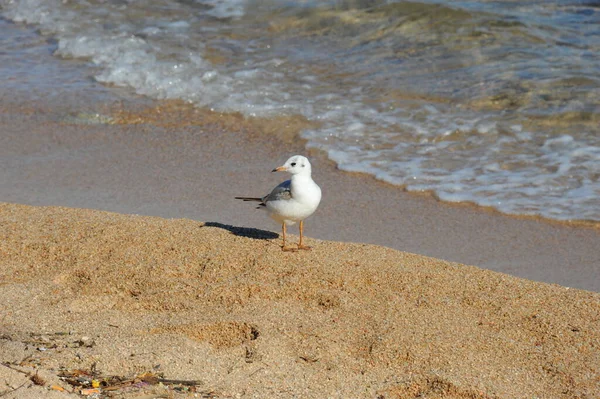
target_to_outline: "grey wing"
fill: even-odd
[[[276,187],[267,195],[262,198],[262,202],[266,204],[268,201],[283,200],[288,200],[292,198],[291,193],[291,179],[283,182]]]

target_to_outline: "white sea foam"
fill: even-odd
[[[213,16],[217,18],[240,18],[245,14],[246,0],[195,0],[199,3],[206,5],[213,6],[206,14]]]

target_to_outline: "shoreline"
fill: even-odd
[[[289,139],[302,121],[297,121],[280,138],[269,136],[240,115],[212,114],[208,111],[124,95],[109,102],[92,103],[66,99],[55,105],[41,99],[31,103],[14,101],[0,115],[5,137],[0,154],[0,201],[36,205],[59,205],[155,216],[193,219],[278,232],[278,227],[264,214],[234,200],[234,196],[261,196],[286,177],[269,172],[294,153],[307,154],[313,165],[313,177],[322,188],[324,197],[319,209],[306,223],[306,236],[327,240],[368,243],[503,272],[521,277],[600,292],[597,252],[600,232],[595,226],[577,225],[528,217],[518,217],[471,205],[440,202],[431,195],[410,193],[368,175],[342,172],[320,152],[304,150],[302,143]],[[271,121],[270,130],[276,130],[277,122],[284,126],[290,121]],[[104,117],[113,118],[109,124]]]
[[[21,70],[9,90],[0,90],[0,201],[36,205],[58,205],[173,218],[186,218],[279,232],[279,227],[265,215],[234,200],[234,196],[260,196],[268,192],[285,177],[269,172],[296,152],[312,159],[314,178],[323,190],[324,197],[319,209],[306,223],[306,236],[327,240],[369,243],[499,271],[522,277],[600,292],[597,249],[600,244],[600,228],[536,218],[504,215],[496,211],[470,205],[439,202],[433,195],[408,192],[364,174],[341,172],[321,151],[304,149],[303,141],[296,139],[301,128],[310,122],[296,116],[258,120],[235,114],[219,114],[176,101],[157,101],[131,93],[128,89],[102,86],[90,78],[93,69],[85,61],[57,59],[51,55],[52,45],[38,38],[31,28],[8,23],[33,41],[27,45],[27,55],[19,54],[49,65],[50,80],[40,79],[41,70]],[[12,76],[11,63],[1,69],[4,76]]]
[[[177,100],[150,100],[150,105],[146,108],[135,111],[129,110],[120,110],[116,112],[115,124],[124,125],[132,124],[137,125],[151,125],[179,129],[188,126],[196,126],[200,127],[210,124],[220,125],[218,130],[241,129],[230,122],[233,120],[242,125],[246,133],[251,133],[253,138],[261,140],[267,144],[271,139],[288,147],[298,148],[301,153],[309,153],[340,172],[352,176],[370,179],[412,196],[430,198],[445,206],[469,207],[479,211],[493,213],[504,217],[537,221],[543,223],[600,230],[600,221],[580,219],[574,220],[565,220],[553,219],[539,215],[512,214],[504,213],[491,206],[483,206],[471,201],[453,202],[441,200],[433,191],[407,191],[404,186],[400,186],[378,179],[374,176],[365,172],[351,172],[338,169],[334,161],[330,160],[323,151],[304,147],[307,141],[300,136],[301,130],[317,124],[297,115],[270,119],[266,118],[246,117],[238,113],[216,112],[197,107],[192,104]],[[164,116],[166,120],[156,120],[156,114]],[[173,115],[174,111],[181,119],[176,121]]]

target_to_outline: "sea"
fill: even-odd
[[[365,173],[409,191],[430,192],[442,201],[472,203],[515,215],[528,215],[563,221],[600,221],[600,0],[520,0],[420,1],[346,0],[331,1],[237,0],[0,0],[3,62],[13,62],[12,71],[33,66],[19,63],[15,58],[20,42],[43,41],[58,63],[84,62],[92,79],[107,90],[122,87],[153,99],[176,99],[219,112],[239,112],[248,116],[267,118],[299,115],[311,122],[301,134],[308,149],[320,149],[344,171]],[[35,78],[38,85],[54,77],[46,71]],[[24,26],[31,31],[17,34],[10,27]],[[5,77],[3,84],[25,84]],[[63,78],[64,84],[77,86],[77,82]]]

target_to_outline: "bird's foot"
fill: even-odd
[[[298,245],[298,250],[311,250],[312,248],[312,247],[301,244]]]
[[[282,251],[287,252],[295,252],[299,250],[297,248],[289,247],[282,246]]]

